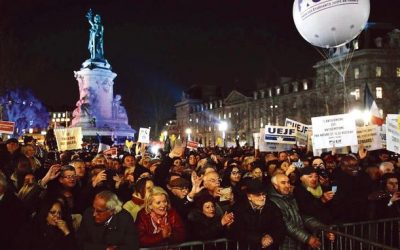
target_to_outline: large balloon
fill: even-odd
[[[293,7],[293,17],[297,29],[304,39],[315,46],[327,48],[340,46],[354,39],[363,30],[367,23],[370,11],[370,0],[295,0]]]

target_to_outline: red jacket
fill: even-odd
[[[147,214],[144,208],[139,211],[135,223],[138,230],[139,238],[139,243],[140,247],[146,247],[165,244],[173,244],[181,242],[185,240],[185,229],[182,220],[176,211],[172,208],[168,211],[167,218],[168,223],[170,224],[172,229],[172,233],[170,237],[163,239],[161,232],[157,233],[154,233],[155,228],[152,224],[150,214]]]

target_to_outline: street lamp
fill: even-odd
[[[219,132],[220,130],[222,133],[223,145],[225,148],[225,133],[227,129],[228,125],[226,121],[221,121],[218,125]]]
[[[187,128],[185,131],[186,135],[187,133],[186,141],[190,140],[190,136],[192,132],[190,128]]]

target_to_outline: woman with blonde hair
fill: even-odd
[[[171,207],[168,195],[166,191],[159,187],[154,187],[152,191],[145,197],[144,204],[144,208],[140,210],[137,216],[136,223],[135,221],[138,230],[139,238],[140,247],[146,247],[165,244],[177,243],[185,240],[185,230],[183,222],[176,211]]]

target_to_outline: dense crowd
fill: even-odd
[[[197,240],[211,240],[225,237],[236,241],[245,249],[300,249],[305,246],[317,249],[322,243],[315,233],[334,224],[395,217],[400,215],[398,184],[400,166],[396,156],[385,150],[367,152],[361,145],[358,154],[339,155],[333,151],[314,156],[301,147],[295,147],[289,151],[276,153],[260,152],[249,146],[226,148],[213,147],[190,149],[177,145],[170,152],[160,151],[156,156],[146,151],[136,156],[125,152],[120,147],[116,158],[97,152],[97,148],[62,152],[47,151],[33,140],[25,140],[22,144],[15,139],[9,139],[0,145],[0,240],[2,249],[132,249]],[[325,236],[332,241],[336,237],[330,233]]]

